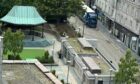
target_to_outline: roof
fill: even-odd
[[[3,60],[3,67],[2,65],[3,73],[3,79],[9,84],[62,84],[60,80],[55,76],[43,65],[37,60],[35,59],[28,59],[26,60]]]
[[[20,25],[37,25],[42,24],[47,22],[40,16],[35,7],[31,6],[14,6],[8,13],[8,14],[4,16],[4,17],[0,19],[1,21],[13,24]]]

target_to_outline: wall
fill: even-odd
[[[139,34],[140,24],[140,0],[96,0],[96,6],[102,10],[104,12],[105,16],[106,16],[111,19],[123,26],[129,30],[135,33],[135,34]]]

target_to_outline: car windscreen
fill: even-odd
[[[97,18],[97,14],[93,13],[89,13],[90,18]]]

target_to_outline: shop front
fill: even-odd
[[[98,19],[109,31],[112,30],[113,26],[113,21],[103,13],[103,12],[98,9],[97,12],[98,10]]]
[[[137,35],[124,27],[117,23],[115,23],[114,33],[113,33],[115,37],[116,37],[122,42],[129,48],[133,50],[135,52],[139,52],[137,51],[138,47],[137,49],[138,46],[137,45],[138,39],[138,35]]]

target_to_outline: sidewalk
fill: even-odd
[[[128,48],[127,47],[124,43],[117,39],[114,35],[110,35],[109,30],[108,32],[107,27],[106,29],[104,25],[103,27],[103,25],[99,20],[98,22],[98,26],[99,30],[107,36],[117,45],[119,46],[117,47],[120,47],[122,53],[125,53]],[[133,50],[132,53],[133,55],[137,60],[140,65],[140,58],[137,54],[137,52],[136,54]]]
[[[56,75],[57,75],[59,80],[62,80],[62,78],[65,82],[66,84],[67,82],[68,69],[68,65],[65,65],[62,60],[63,59],[59,59],[57,54],[55,51],[55,54],[53,58],[54,58],[55,63],[59,64],[57,65],[59,66],[47,66],[45,67],[51,71],[52,70],[56,70]],[[73,67],[69,66],[69,73],[68,80],[69,84],[81,84],[81,82],[78,78],[75,72]]]
[[[124,56],[124,50],[119,47],[116,43],[114,43],[112,39],[108,37],[105,33],[102,33],[103,29],[101,32],[100,27],[101,26],[97,26],[99,27],[99,30],[91,28],[88,27],[84,25],[85,26],[85,30],[84,37],[90,39],[98,39],[97,46],[98,51],[107,59],[112,62],[111,63],[117,70],[118,68],[118,64],[121,57]],[[82,35],[83,27],[83,22],[81,20],[80,21],[78,17],[73,17],[69,19],[70,24],[74,24],[72,25],[76,27],[76,28],[80,28],[81,31],[82,29],[81,33]],[[74,23],[76,20],[77,22],[76,24]]]
[[[62,60],[63,59],[59,59],[59,57],[57,53],[57,52],[61,50],[61,42],[57,41],[58,40],[54,37],[56,36],[49,36],[50,38],[51,39],[56,42],[54,43],[56,44],[46,47],[45,50],[48,50],[51,56],[53,55],[53,46],[54,48],[54,56],[53,57],[56,64],[58,64],[58,66],[46,66],[47,69],[52,70],[56,70],[56,74],[58,77],[58,79],[66,81],[64,82],[67,83],[67,79],[68,69],[68,65],[65,65]],[[73,67],[69,66],[69,71],[68,82],[71,84],[81,84],[81,82],[76,75],[76,74]],[[43,34],[47,37],[49,35],[45,34]]]
[[[114,36],[112,35],[110,35],[109,31],[105,27],[99,20],[97,26],[97,28],[96,29],[90,28],[84,25],[85,26],[85,30],[84,37],[88,38],[89,39],[98,39],[97,46],[98,51],[107,59],[111,61],[112,61],[112,65],[118,69],[118,63],[120,62],[120,58],[125,55],[125,53],[127,49],[127,47],[119,40]],[[77,29],[81,28],[80,29],[80,33],[82,34],[83,30],[83,22],[77,17],[73,17],[69,18],[70,25],[71,24]],[[134,56],[137,60],[140,65],[140,58],[136,53],[132,51],[133,56]],[[75,22],[76,20],[76,24]]]

